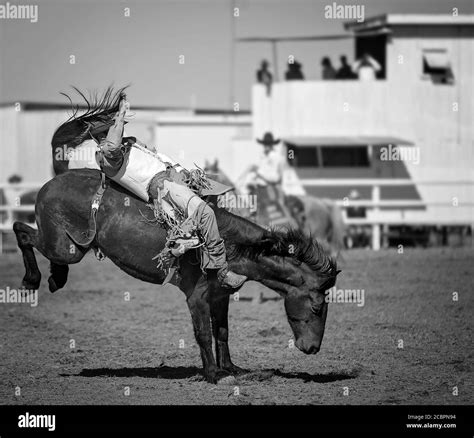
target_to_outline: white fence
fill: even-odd
[[[343,186],[347,187],[356,186],[366,186],[371,187],[371,200],[338,200],[337,204],[343,209],[359,206],[364,207],[373,213],[373,217],[359,218],[348,218],[344,214],[344,221],[346,225],[367,225],[372,227],[372,247],[375,251],[381,248],[382,230],[390,225],[421,225],[444,226],[467,226],[474,227],[474,202],[463,203],[455,207],[462,209],[469,208],[469,215],[462,217],[453,217],[449,219],[442,219],[428,215],[420,218],[392,218],[379,214],[382,208],[390,208],[402,211],[419,208],[436,207],[453,208],[453,203],[438,201],[425,202],[421,200],[380,200],[381,186],[410,186],[433,185],[445,186],[449,185],[460,186],[474,186],[474,181],[465,180],[448,181],[432,180],[416,181],[409,179],[302,179],[301,183],[305,186]],[[0,184],[0,189],[15,193],[14,199],[7,199],[7,205],[0,205],[0,214],[6,211],[6,217],[0,225],[0,254],[2,251],[3,234],[12,232],[14,212],[34,213],[34,205],[20,205],[20,196],[31,190],[37,190],[43,185],[39,183],[30,183],[28,184]],[[34,227],[34,223],[29,224]]]
[[[375,251],[380,249],[382,236],[381,230],[389,225],[466,226],[474,227],[474,202],[465,202],[455,205],[451,202],[441,201],[405,200],[380,200],[381,187],[406,186],[420,186],[424,185],[439,186],[474,186],[474,180],[421,180],[415,181],[411,179],[359,179],[302,179],[301,183],[305,186],[342,186],[346,187],[359,186],[371,186],[371,200],[338,200],[337,202],[340,207],[345,209],[358,206],[365,207],[373,212],[374,218],[344,218],[346,225],[370,225],[372,229],[372,247]],[[379,214],[382,208],[393,208],[402,211],[419,208],[426,208],[435,207],[469,209],[468,214],[460,217],[454,217],[441,219],[430,215],[424,215],[418,218],[392,218]]]

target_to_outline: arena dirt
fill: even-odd
[[[122,272],[109,261],[99,262],[91,255],[78,265],[71,266],[70,278],[65,288],[52,295],[47,289],[48,263],[42,256],[37,255],[43,278],[37,307],[21,304],[0,304],[1,355],[0,403],[9,404],[468,404],[473,402],[472,347],[473,279],[474,253],[465,249],[430,249],[426,250],[407,250],[399,255],[396,250],[347,252],[340,264],[343,271],[338,280],[337,289],[364,289],[364,306],[348,303],[330,304],[325,336],[320,354],[307,356],[291,346],[292,333],[287,323],[282,302],[278,295],[256,283],[248,283],[241,292],[239,301],[230,300],[230,345],[232,357],[236,364],[249,370],[248,374],[235,378],[223,377],[217,386],[202,381],[199,350],[194,339],[190,317],[183,294],[173,286],[158,287],[134,279]],[[19,253],[0,256],[0,288],[19,286],[25,270]],[[256,305],[252,300],[263,289],[265,302]],[[453,292],[459,292],[459,301],[453,301]]]

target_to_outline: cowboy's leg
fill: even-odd
[[[212,269],[223,270],[227,269],[226,253],[224,243],[219,233],[217,223],[214,212],[212,210],[203,200],[199,205],[195,216],[198,220],[202,234],[206,244],[206,254],[204,257],[204,267],[207,269]]]
[[[163,199],[167,195],[168,191],[164,186],[164,182],[165,178],[168,178],[166,170],[154,176],[149,185],[148,190],[149,197],[153,200],[155,207],[161,208],[165,215],[169,217],[174,220],[176,220],[176,216],[173,207],[167,200]]]
[[[170,201],[179,209],[183,212],[185,217],[192,217],[196,222],[201,232],[205,242],[205,248],[202,252],[203,262],[204,269],[216,270],[220,284],[226,287],[236,288],[241,286],[247,277],[239,275],[228,270],[225,247],[219,232],[214,212],[209,206],[192,191],[188,187],[169,180],[163,180],[163,187],[168,194]]]
[[[237,274],[229,270],[226,258],[226,254],[224,242],[221,237],[219,232],[216,218],[213,210],[202,200],[192,217],[196,219],[201,230],[205,241],[205,247],[202,252],[202,264],[205,269],[215,271],[220,284],[224,287],[237,288],[243,284],[247,278],[246,276]]]

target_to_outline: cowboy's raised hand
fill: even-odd
[[[126,96],[124,94],[121,100],[119,108],[119,112],[121,116],[124,116],[126,112],[130,111],[130,103],[126,100]]]

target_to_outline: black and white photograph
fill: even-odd
[[[137,437],[170,423],[180,426],[207,423],[310,425],[315,434],[330,431],[394,433],[398,436],[474,436],[473,316],[474,310],[474,2],[465,0],[0,0],[0,438],[21,435],[70,436],[71,432],[134,431]]]

